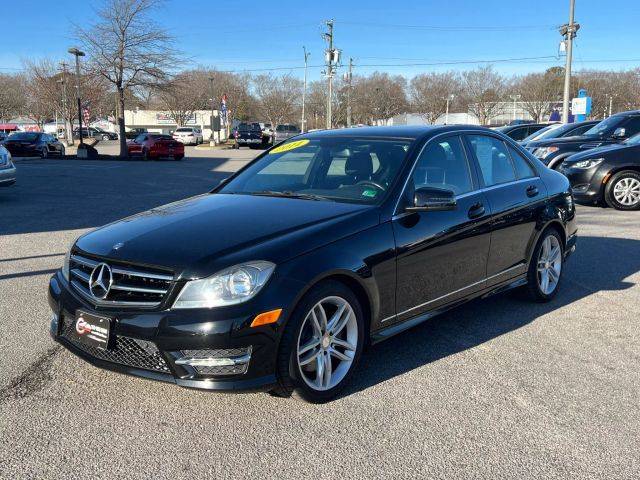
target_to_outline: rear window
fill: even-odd
[[[20,133],[15,133],[10,135],[9,139],[12,140],[29,141],[33,141],[37,140],[40,134],[38,133],[26,132],[22,132]]]
[[[182,127],[176,130],[176,132],[192,132],[192,128],[188,128]]]

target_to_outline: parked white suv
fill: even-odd
[[[180,142],[186,145],[198,145],[203,143],[203,136],[202,132],[200,128],[192,127],[179,127],[172,135],[175,140]]]

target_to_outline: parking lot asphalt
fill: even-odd
[[[206,191],[257,153],[252,150],[197,152],[189,147],[185,161],[136,162],[27,159],[17,162],[18,184],[0,192],[0,478],[382,478],[574,478],[631,479],[640,477],[640,286],[640,213],[579,206],[580,237],[577,252],[569,259],[559,294],[550,304],[532,304],[510,294],[474,301],[368,350],[344,395],[329,404],[315,405],[258,394],[220,394],[188,390],[96,369],[53,343],[48,334],[49,307],[45,298],[49,276],[59,267],[70,242],[85,230],[158,205]]]

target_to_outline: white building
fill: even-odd
[[[176,121],[168,111],[149,110],[137,110],[125,110],[125,124],[127,129],[134,128],[145,128],[150,132],[169,134],[178,128]],[[211,135],[211,123],[210,125],[211,110],[197,110],[183,126],[191,126],[200,128],[203,133],[203,138],[208,139]],[[214,115],[218,115],[218,111],[214,111]],[[224,139],[224,130],[221,133]]]

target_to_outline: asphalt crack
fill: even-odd
[[[44,389],[46,385],[52,381],[51,371],[53,358],[61,350],[61,346],[55,345],[41,355],[19,376],[13,379],[7,386],[0,388],[0,405],[10,400],[22,399],[34,394]]]

